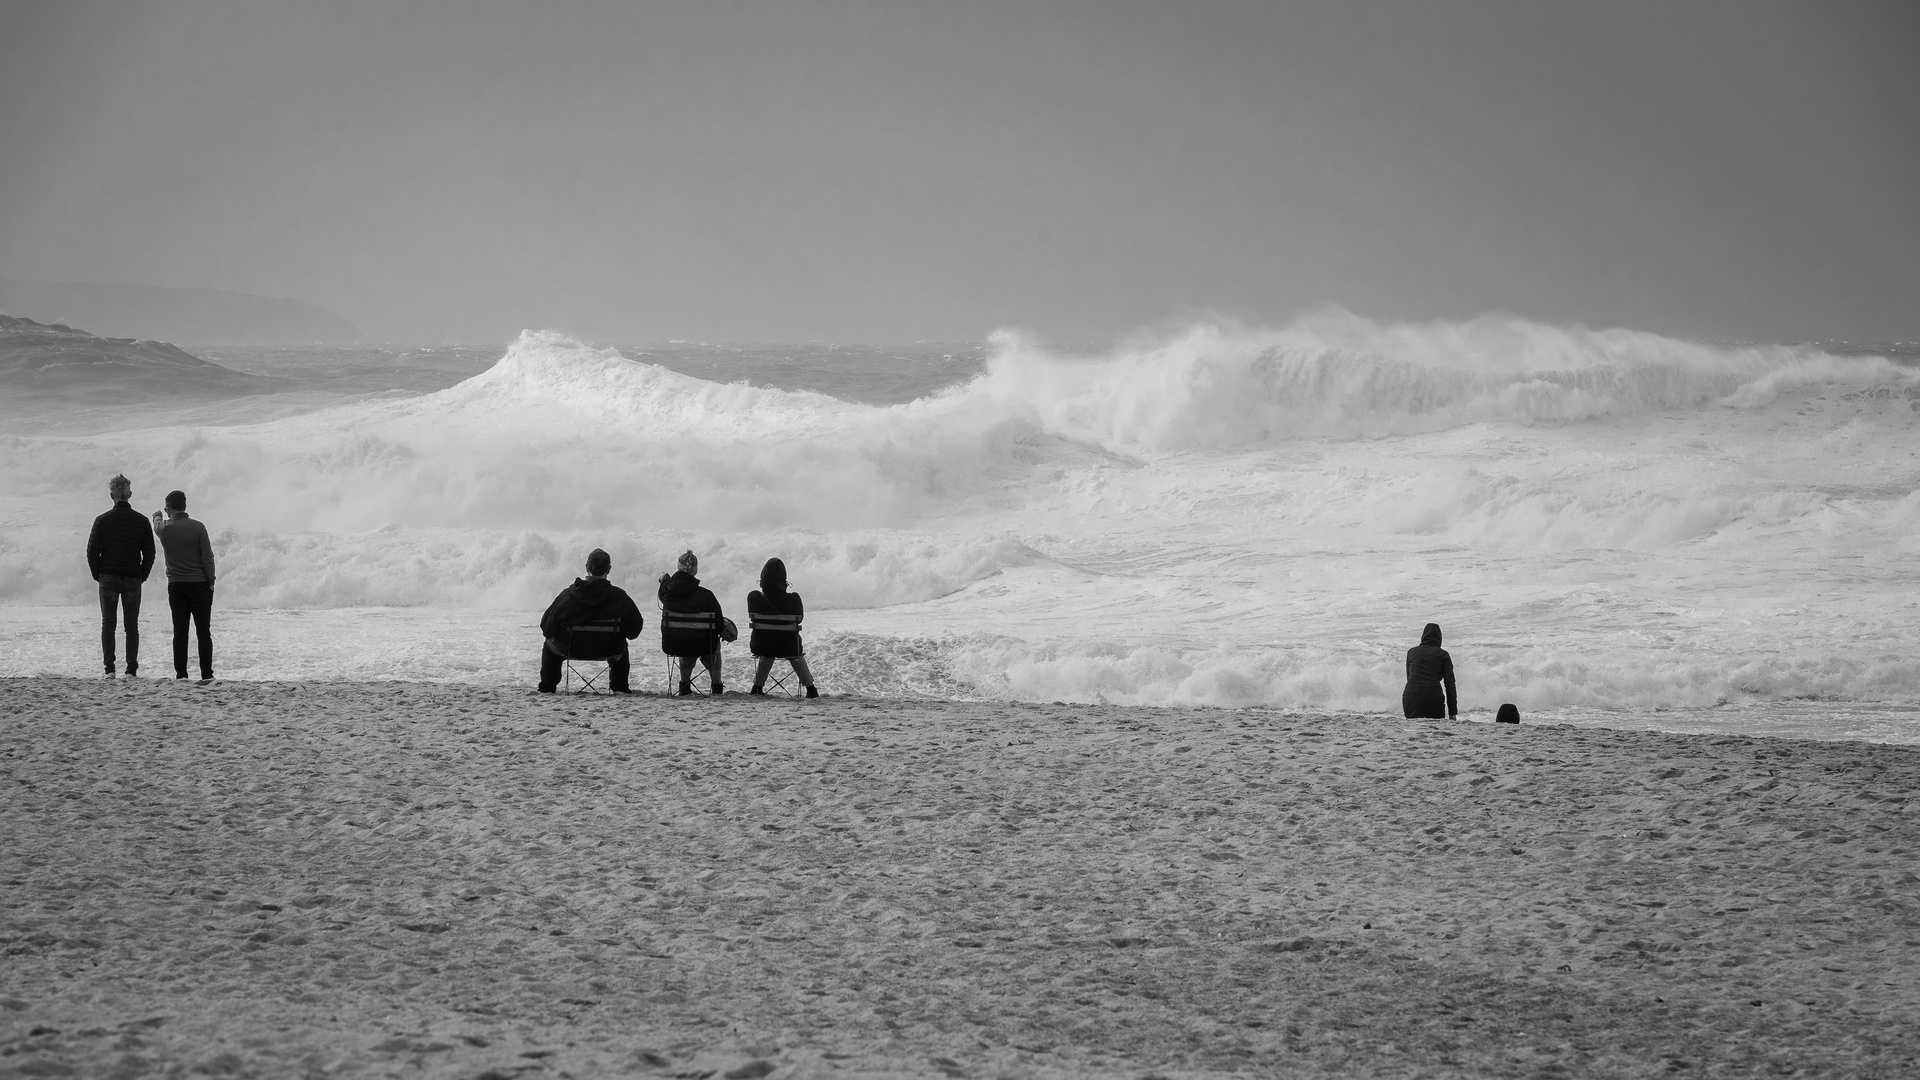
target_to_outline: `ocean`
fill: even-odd
[[[1397,713],[1404,653],[1428,621],[1442,625],[1470,719],[1512,701],[1529,721],[1920,743],[1920,371],[1912,357],[1841,348],[1707,345],[1627,330],[1589,331],[1492,316],[1460,323],[1386,324],[1330,310],[1273,331],[1190,325],[1109,347],[1056,349],[1010,333],[970,345],[607,347],[544,329],[492,348],[196,349],[196,356],[280,381],[278,392],[231,399],[154,398],[0,413],[0,675],[96,675],[99,620],[82,548],[113,473],[127,473],[143,513],[176,487],[213,532],[220,568],[214,627],[222,679],[419,679],[533,685],[540,611],[598,546],[648,615],[634,685],[661,686],[652,585],[685,548],[699,553],[701,577],[739,622],[763,561],[779,555],[807,605],[807,647],[823,693]],[[169,633],[162,587],[149,585],[143,619],[143,675],[166,675]],[[728,649],[728,684],[744,690],[750,661],[742,644]]]

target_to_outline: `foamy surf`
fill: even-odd
[[[178,486],[217,534],[228,675],[527,680],[531,618],[597,545],[649,609],[651,583],[686,546],[701,551],[703,578],[736,610],[766,556],[780,555],[807,601],[815,672],[859,693],[1154,704],[1393,710],[1401,654],[1427,620],[1446,626],[1470,709],[1512,700],[1528,711],[1737,710],[1769,702],[1904,703],[1920,695],[1920,672],[1897,645],[1920,629],[1913,591],[1920,515],[1916,372],[1889,359],[1780,346],[1721,348],[1626,331],[1589,331],[1492,318],[1459,324],[1381,325],[1336,311],[1272,332],[1199,327],[1098,356],[1067,355],[1003,334],[977,374],[903,404],[871,404],[808,390],[702,379],[547,331],[523,334],[489,370],[437,392],[347,403],[259,423],[0,440],[0,496],[18,527],[0,539],[9,673],[91,671],[95,638],[78,550],[104,476],[135,475],[138,508]],[[441,671],[397,660],[418,636],[464,658]],[[283,641],[250,661],[245,635]],[[782,371],[792,358],[768,347],[761,368]]]

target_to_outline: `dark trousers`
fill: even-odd
[[[213,650],[209,624],[214,587],[205,582],[168,582],[168,598],[173,626],[173,658],[176,678],[187,678],[188,623],[193,622],[196,635],[201,679],[213,678]]]
[[[139,639],[137,625],[141,599],[142,582],[138,578],[102,573],[98,578],[98,592],[102,616],[101,639],[104,667],[108,674],[114,673],[116,666],[115,638],[118,613],[123,609],[126,643],[126,670],[129,675],[137,673]]]
[[[541,653],[541,665],[539,681],[539,689],[543,692],[552,692],[557,688],[562,676],[562,666],[565,658],[549,646],[543,646]],[[629,692],[630,656],[625,650],[617,656],[604,660],[608,665],[608,689],[615,692]]]

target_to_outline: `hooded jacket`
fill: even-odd
[[[791,591],[769,592],[756,590],[749,593],[747,601],[750,622],[754,624],[749,641],[750,651],[753,656],[790,657],[804,655],[799,633],[804,615],[804,605],[799,594]],[[760,629],[761,615],[790,616],[792,629]],[[779,619],[772,622],[786,622]]]
[[[644,620],[636,604],[625,591],[613,585],[605,578],[586,577],[577,579],[557,596],[542,616],[540,625],[543,636],[549,639],[563,639],[569,627],[586,623],[619,619],[622,635],[629,640],[636,638],[643,628]]]
[[[720,603],[711,591],[701,586],[697,577],[686,570],[678,570],[672,575],[661,580],[657,597],[665,612],[686,614],[710,612],[716,616],[716,626],[724,616]],[[720,636],[716,630],[702,654],[719,648]],[[666,643],[667,628],[662,621],[663,649]]]
[[[1444,687],[1448,716],[1456,716],[1458,710],[1454,671],[1449,653],[1441,647],[1442,633],[1437,623],[1427,623],[1424,629],[1420,644],[1408,651],[1406,661],[1408,687],[1438,683]]]
[[[87,544],[87,558],[91,575],[97,580],[102,574],[115,575],[147,581],[155,561],[154,534],[145,517],[132,509],[127,502],[117,501],[113,508],[95,518]]]

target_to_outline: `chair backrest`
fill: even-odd
[[[565,643],[568,658],[585,661],[596,661],[610,659],[618,656],[626,650],[626,641],[619,620],[615,619],[567,626]]]
[[[799,636],[801,619],[799,615],[764,612],[750,612],[750,647],[752,654],[758,657],[788,657],[801,655]]]
[[[678,612],[663,608],[661,614],[662,652],[675,656],[705,656],[713,652],[718,642],[719,615],[712,612]]]

